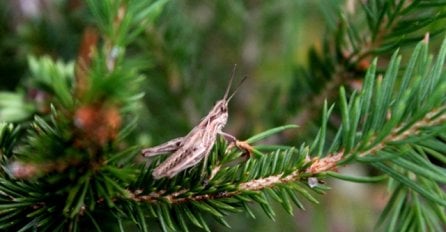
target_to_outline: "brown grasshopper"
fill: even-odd
[[[226,125],[228,117],[228,103],[246,78],[246,76],[242,79],[232,94],[229,97],[229,93],[235,74],[236,65],[234,67],[233,72],[227,88],[224,95],[223,99],[217,101],[213,108],[186,136],[173,139],[157,146],[144,149],[142,151],[143,156],[148,157],[155,156],[160,154],[174,152],[168,158],[157,167],[155,169],[152,174],[155,179],[159,179],[163,177],[171,178],[180,172],[199,163],[204,157],[206,162],[208,156],[216,140],[218,134],[222,135],[225,139],[239,147],[251,152],[251,148],[247,143],[238,141],[235,137],[222,131],[223,127]]]

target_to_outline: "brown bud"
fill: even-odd
[[[76,110],[74,117],[74,125],[79,128],[83,135],[80,139],[81,139],[83,143],[86,142],[95,144],[99,145],[103,145],[110,141],[114,139],[118,133],[121,123],[121,118],[117,106],[106,106],[99,104],[93,104],[80,107]]]

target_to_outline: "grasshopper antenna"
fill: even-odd
[[[227,99],[229,92],[230,91],[233,80],[234,79],[237,66],[237,64],[234,64],[234,66],[231,78],[229,82],[223,98],[223,99]]]
[[[232,99],[245,80],[246,80],[248,76],[244,76],[243,78],[238,84],[234,91],[227,99],[228,102]]]

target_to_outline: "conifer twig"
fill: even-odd
[[[358,155],[359,157],[363,157],[370,154],[374,154],[378,151],[383,149],[386,145],[386,143],[392,142],[396,142],[404,140],[412,136],[418,135],[420,133],[420,129],[427,127],[439,125],[446,123],[446,114],[443,113],[446,111],[446,106],[444,106],[433,110],[427,113],[422,119],[418,121],[408,128],[403,131],[403,129],[408,125],[402,125],[393,129],[391,133],[385,137],[382,141],[370,148],[365,151],[360,152]],[[373,141],[372,139],[369,141]]]
[[[260,191],[268,188],[272,188],[279,184],[284,184],[301,180],[303,177],[308,178],[309,175],[314,176],[323,172],[335,169],[337,164],[344,154],[341,152],[336,154],[330,155],[320,159],[315,159],[311,165],[305,170],[296,170],[289,174],[285,175],[283,173],[239,183],[237,189],[233,191],[225,191],[214,194],[199,194],[186,197],[180,197],[190,189],[182,189],[170,194],[165,195],[166,191],[162,190],[145,195],[139,195],[142,191],[140,190],[133,192],[132,197],[133,200],[138,202],[155,203],[162,199],[172,204],[180,204],[192,201],[202,201],[214,199],[229,198],[247,191]]]

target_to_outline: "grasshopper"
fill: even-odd
[[[226,125],[228,117],[228,103],[246,78],[246,76],[241,80],[239,84],[230,96],[229,93],[235,74],[236,66],[234,66],[233,72],[223,98],[217,102],[212,109],[186,136],[173,139],[154,147],[143,149],[142,153],[144,157],[150,157],[165,153],[172,153],[168,158],[157,167],[155,169],[152,174],[155,179],[159,179],[163,177],[172,178],[180,172],[199,163],[204,157],[206,162],[208,156],[216,140],[218,134],[223,136],[228,141],[241,148],[245,148],[248,152],[252,149],[247,143],[238,141],[235,137],[222,131],[223,127]]]

